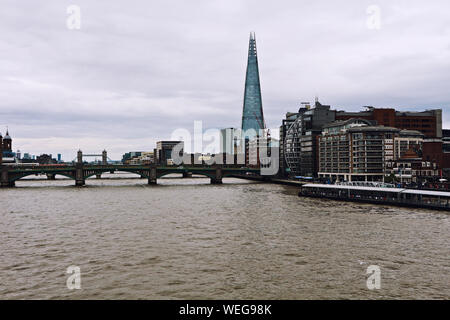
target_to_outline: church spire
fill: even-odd
[[[7,126],[6,134],[4,138],[4,140],[11,140],[11,138],[9,134],[9,130]]]

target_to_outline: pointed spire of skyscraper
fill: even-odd
[[[263,114],[261,93],[256,45],[256,37],[254,32],[251,32],[249,41],[248,60],[245,85],[244,101],[242,119],[242,129],[244,137],[251,139],[260,134],[260,130],[265,129],[265,124]]]

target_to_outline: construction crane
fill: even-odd
[[[261,121],[260,117],[255,113],[257,112],[253,112],[255,117],[257,120],[260,126],[263,130],[264,135],[266,133],[265,128],[266,130],[266,124],[265,120]],[[270,138],[270,129],[267,129],[267,138]]]

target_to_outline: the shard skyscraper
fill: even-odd
[[[243,138],[253,139],[255,136],[260,134],[262,129],[265,129],[265,125],[263,113],[260,83],[255,34],[250,32],[247,70],[246,75],[244,99],[242,119],[242,130]]]

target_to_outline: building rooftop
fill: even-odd
[[[365,127],[353,127],[348,130],[350,132],[400,132],[401,130],[397,128],[392,127],[380,126],[367,126]]]
[[[396,116],[435,116],[436,114],[436,112],[442,112],[442,109],[431,109],[433,110],[419,111],[396,111]]]
[[[373,126],[373,122],[371,122],[371,121],[359,118],[350,118],[352,119],[344,120],[340,120],[332,122],[323,126],[324,130],[326,128],[338,127],[353,123],[358,123],[358,122],[366,124],[368,126]]]
[[[344,110],[337,110],[337,113],[344,113],[347,115],[351,115],[370,116],[374,110],[391,110],[395,111],[395,115],[398,116],[435,116],[437,111],[438,112],[442,112],[442,109],[430,109],[423,111],[400,111],[393,108],[382,108],[368,107],[364,107],[367,109],[364,111],[352,111],[348,112]]]
[[[425,137],[425,136],[422,132],[415,130],[401,130],[400,133],[401,136],[418,136]]]

